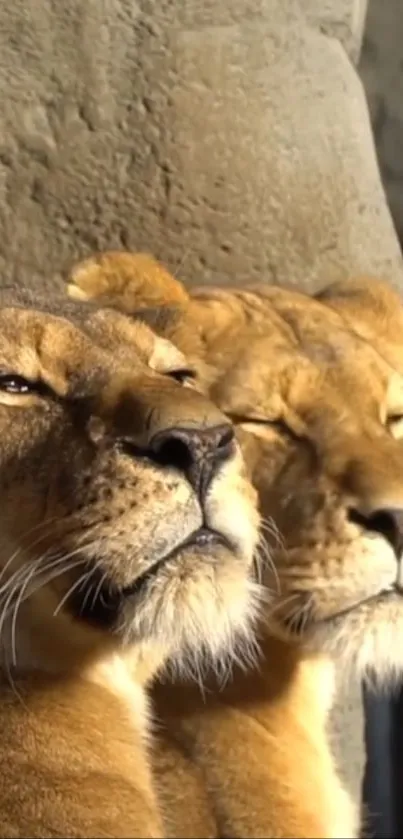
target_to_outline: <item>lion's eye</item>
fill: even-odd
[[[196,374],[192,369],[188,368],[180,368],[182,369],[172,370],[167,372],[167,376],[168,375],[180,384],[184,384],[188,381],[194,381],[196,378]]]
[[[51,395],[51,390],[47,384],[40,380],[31,380],[17,374],[0,374],[0,392],[17,396],[27,396],[31,394],[46,398]]]
[[[239,415],[227,412],[227,415],[235,425],[242,424],[246,424],[272,428],[284,434],[295,434],[284,420],[272,418],[274,419],[256,417],[256,416]]]
[[[389,430],[393,437],[398,440],[403,438],[403,415],[393,415],[388,417],[387,426]]]
[[[7,393],[20,395],[31,393],[37,389],[34,382],[30,381],[19,375],[10,374],[8,375],[0,375],[0,390]]]

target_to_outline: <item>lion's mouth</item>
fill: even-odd
[[[318,628],[326,626],[339,625],[339,623],[364,607],[376,606],[380,604],[384,603],[393,598],[396,600],[403,598],[403,590],[400,585],[394,584],[371,595],[360,598],[342,608],[323,616],[316,616],[312,607],[312,610],[302,608],[297,614],[283,616],[282,621],[288,632],[290,632],[293,636],[302,638],[311,632]]]
[[[392,599],[396,601],[403,598],[403,590],[400,586],[396,584],[382,590],[374,594],[358,600],[346,607],[321,618],[312,621],[312,626],[328,625],[337,624],[344,619],[358,611],[364,607],[376,606],[387,602]]]
[[[76,590],[72,594],[66,603],[75,616],[81,620],[103,629],[113,629],[118,620],[120,610],[126,599],[138,597],[148,582],[154,578],[167,563],[186,550],[198,549],[207,555],[213,552],[219,547],[234,551],[233,547],[225,536],[207,527],[202,527],[195,531],[186,539],[158,560],[148,569],[133,581],[133,583],[123,588],[119,588],[100,570],[96,569],[84,583]]]
[[[321,620],[320,623],[328,623],[342,619],[355,612],[365,606],[375,605],[384,602],[393,597],[396,598],[403,598],[403,591],[399,586],[394,585],[382,590],[377,593],[361,599],[355,602],[349,606],[336,612]]]

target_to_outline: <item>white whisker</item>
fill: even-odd
[[[93,609],[97,599],[100,594],[102,587],[107,579],[108,575],[107,571],[105,571],[103,575],[101,577],[99,582],[97,586],[93,597],[92,602],[91,608]]]
[[[21,543],[19,546],[9,558],[3,567],[0,572],[0,581],[1,581],[9,567],[18,557],[23,551],[28,553],[30,551],[40,543],[49,534],[45,533],[41,533],[39,537],[35,539],[27,545]],[[20,539],[25,540],[28,536],[42,528],[48,527],[56,521],[60,521],[59,517],[54,516],[54,517],[43,521],[27,530]]]
[[[258,582],[261,583],[264,581],[264,569],[267,568],[271,573],[274,578],[277,595],[281,594],[281,585],[279,576],[274,562],[271,555],[269,546],[261,534],[258,544],[255,557],[258,573]]]
[[[40,562],[25,566],[16,580],[12,580],[8,591],[3,596],[3,606],[0,619],[0,637],[1,637],[5,623],[12,609],[14,608],[11,626],[11,640],[13,664],[17,665],[16,644],[16,624],[19,611],[21,606],[26,600],[43,587],[58,577],[63,575],[82,565],[86,561],[81,558],[72,562],[68,560],[66,555],[55,560],[49,561],[42,568]],[[37,583],[34,587],[30,587],[37,577]],[[72,550],[71,556],[78,552]]]
[[[20,605],[21,605],[24,594],[31,579],[35,576],[36,570],[35,564],[33,565],[25,580],[21,586],[15,601],[11,625],[11,637],[12,659],[15,668],[17,664],[16,645],[16,628],[17,616]]]
[[[86,570],[69,588],[65,594],[64,594],[55,610],[54,611],[53,616],[56,617],[59,613],[68,599],[79,586],[86,581],[93,574],[93,569],[89,570],[91,571]]]

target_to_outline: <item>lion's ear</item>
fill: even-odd
[[[316,299],[335,307],[354,307],[359,304],[362,304],[369,309],[377,309],[380,305],[385,309],[393,309],[397,304],[401,304],[401,299],[398,292],[387,281],[374,277],[357,276],[336,282],[325,288],[316,295]]]
[[[352,329],[369,340],[375,336],[379,337],[383,335],[387,338],[397,330],[401,336],[403,327],[403,313],[402,300],[397,291],[387,282],[375,278],[360,277],[339,282],[331,285],[315,297],[321,302],[339,313]]]
[[[178,281],[158,262],[149,254],[109,251],[91,257],[81,262],[73,268],[68,280],[67,292],[70,297],[77,300],[95,300],[106,306],[112,306],[131,314],[140,308],[171,304],[181,305],[187,302],[188,294],[183,285]]]

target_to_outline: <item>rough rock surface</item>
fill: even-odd
[[[403,240],[403,8],[401,0],[370,0],[364,43],[360,63],[360,71],[367,94],[380,165],[390,207],[401,243]]]
[[[224,0],[220,4],[212,0],[67,0],[17,0],[0,11],[0,86],[3,94],[0,115],[0,270],[4,280],[16,274],[33,283],[62,274],[74,259],[101,247],[148,248],[188,281],[225,282],[263,279],[316,288],[350,272],[373,271],[399,282],[402,260],[380,184],[362,87],[339,41],[318,31],[319,24],[351,41],[361,3],[338,0],[321,8],[317,0]]]

